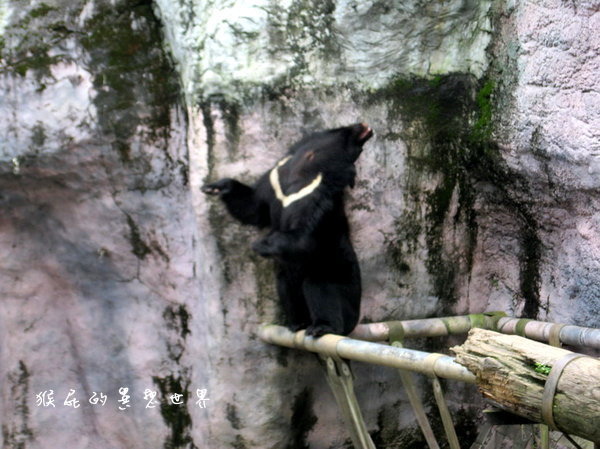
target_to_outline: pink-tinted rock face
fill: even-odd
[[[599,80],[592,73],[597,73],[600,63],[598,56],[599,38],[593,30],[600,18],[593,1],[569,5],[558,2],[534,2],[515,9],[505,23],[496,46],[510,56],[510,70],[515,81],[506,91],[506,113],[499,115],[498,138],[504,158],[510,168],[525,177],[530,187],[519,194],[527,201],[538,226],[538,235],[542,245],[539,272],[539,317],[553,321],[569,322],[598,327],[599,290],[595,286],[595,278],[598,267],[599,236],[595,224],[598,220],[598,190],[600,178],[596,175],[598,164],[600,109]]]
[[[177,80],[159,42],[159,25],[148,6],[95,9],[85,3],[23,7],[11,4],[2,53],[0,108],[3,112],[0,188],[1,302],[2,438],[4,447],[161,447],[190,439],[190,414],[205,416],[189,397],[190,405],[176,408],[173,416],[182,424],[167,424],[168,409],[145,409],[144,389],[157,390],[163,399],[178,389],[195,396],[195,388],[207,388],[208,376],[199,369],[192,374],[189,355],[204,366],[205,348],[196,355],[186,347],[191,333],[201,348],[206,334],[193,328],[206,320],[191,320],[190,304],[200,303],[199,260],[192,243],[199,240],[189,192],[185,112],[178,100]],[[119,388],[128,387],[133,405],[123,412],[118,410]],[[54,390],[55,407],[38,405],[37,394]],[[63,404],[72,388],[80,405],[76,410]],[[89,403],[95,392],[108,395],[105,405]],[[102,36],[114,25],[114,36]]]
[[[384,2],[312,2],[274,7],[260,1],[225,7],[191,0],[157,3],[61,1],[32,5],[0,0],[0,255],[0,404],[3,448],[255,448],[344,447],[348,436],[314,356],[264,345],[255,334],[259,325],[278,320],[271,265],[249,249],[261,232],[236,225],[220,204],[199,192],[203,182],[227,176],[250,182],[271,167],[304,131],[366,121],[376,131],[358,162],[357,186],[348,192],[347,210],[362,271],[364,322],[495,310],[566,323],[599,327],[599,159],[598,28],[600,16],[593,2],[530,1],[522,4],[450,1],[428,9],[410,1],[392,7]],[[395,372],[355,363],[357,397],[378,448],[420,443],[420,437]],[[470,441],[480,404],[474,388],[451,384],[449,398],[463,441]],[[427,350],[443,351],[448,341],[415,344]],[[81,405],[77,410],[63,404],[72,388]],[[54,390],[55,407],[44,407],[42,393]],[[106,405],[89,402],[106,393]],[[154,390],[158,404],[146,409]],[[129,394],[132,407],[117,401]]]

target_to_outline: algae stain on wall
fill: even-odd
[[[388,103],[388,119],[401,121],[403,125],[400,137],[407,145],[406,163],[408,168],[403,191],[406,207],[396,224],[396,237],[390,239],[388,248],[390,267],[401,276],[411,269],[424,250],[426,254],[424,264],[432,280],[432,294],[441,301],[437,309],[448,311],[457,299],[453,285],[461,267],[448,253],[457,250],[444,242],[444,235],[447,225],[456,228],[467,237],[466,257],[471,253],[477,230],[472,211],[473,187],[465,167],[468,149],[465,139],[469,130],[468,122],[472,104],[473,91],[478,82],[475,78],[467,74],[438,75],[432,78],[402,77],[391,81],[387,86],[374,92],[368,101]]]
[[[512,193],[522,181],[518,175],[509,170],[492,138],[494,106],[493,101],[494,81],[488,78],[478,79],[468,74],[447,74],[428,78],[414,77],[401,77],[391,81],[388,85],[371,93],[366,104],[383,103],[388,104],[388,119],[402,121],[403,129],[399,137],[407,144],[406,160],[408,172],[403,191],[406,207],[396,224],[396,237],[389,237],[387,250],[391,268],[401,279],[425,253],[424,264],[432,280],[432,295],[440,301],[435,314],[452,314],[454,306],[470,281],[480,229],[477,203],[483,201],[496,202],[510,214],[521,229],[519,257],[520,289],[517,300],[525,317],[535,317],[539,310],[539,272],[540,242],[536,232],[536,224],[525,204]]]
[[[153,380],[160,393],[162,399],[160,403],[160,411],[164,421],[170,430],[170,435],[168,435],[163,445],[164,449],[198,449],[195,444],[191,435],[192,419],[187,407],[185,404],[193,403],[194,398],[190,394],[190,382],[188,376],[178,376],[174,374],[170,374],[163,377],[154,376]],[[174,394],[182,394],[179,400],[182,404],[172,403],[170,397]]]
[[[136,159],[139,165],[143,165],[143,158],[139,157],[131,147],[134,134],[139,132],[145,143],[158,143],[166,146],[171,122],[171,106],[179,100],[179,88],[169,56],[156,44],[163,39],[160,23],[154,14],[150,3],[139,2],[120,4],[113,8],[107,5],[99,5],[93,16],[85,22],[90,32],[81,37],[81,43],[89,54],[88,63],[95,73],[94,86],[97,92],[93,100],[99,113],[99,123],[102,133],[112,140],[111,144],[124,164]],[[148,110],[139,111],[142,97]]]
[[[173,362],[171,371],[167,374],[162,376],[158,375],[151,377],[160,394],[160,411],[165,424],[169,428],[170,434],[166,437],[163,448],[168,449],[177,449],[181,448],[196,449],[191,433],[193,425],[192,416],[189,411],[195,399],[191,385],[191,369],[183,366],[181,362],[181,358],[185,351],[188,343],[186,338],[191,334],[190,325],[191,316],[185,304],[173,305],[165,308],[162,315],[165,323],[166,335],[165,342],[169,359]]]
[[[23,361],[19,360],[18,367],[9,373],[7,377],[7,382],[10,387],[10,398],[12,401],[13,412],[8,420],[4,421],[2,425],[2,434],[4,447],[8,449],[25,449],[34,438],[33,429],[30,428],[30,416],[29,403],[31,395],[30,388],[30,373],[27,367]]]

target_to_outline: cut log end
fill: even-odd
[[[464,344],[450,349],[456,354],[456,361],[464,366],[476,376],[478,387],[485,397],[503,409],[536,422],[543,422],[541,411],[545,385],[554,365],[559,365],[560,360],[573,353],[566,350],[554,347],[514,335],[505,335],[482,329],[472,329]],[[552,409],[554,421],[560,430],[597,442],[600,438],[600,360],[585,356],[570,361],[560,375],[552,403]]]

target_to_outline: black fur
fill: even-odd
[[[306,328],[306,334],[317,337],[326,333],[347,334],[353,330],[359,318],[361,291],[360,269],[349,236],[349,228],[344,209],[344,190],[346,186],[354,186],[356,173],[354,165],[362,150],[362,145],[374,134],[364,123],[315,133],[305,137],[291,147],[288,154],[289,160],[278,169],[280,185],[284,195],[291,195],[308,185],[321,173],[322,181],[313,192],[284,208],[270,182],[270,171],[264,174],[252,188],[228,177],[206,185],[202,189],[206,194],[219,195],[232,215],[242,223],[271,229],[265,236],[253,244],[253,249],[262,256],[273,258],[276,264],[277,290],[290,327],[293,331]]]

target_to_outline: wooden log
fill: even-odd
[[[456,362],[464,366],[476,376],[478,386],[483,395],[501,408],[536,422],[543,422],[542,413],[542,403],[545,384],[554,365],[559,371],[562,360],[572,352],[563,349],[550,346],[514,335],[505,335],[482,329],[472,329],[466,341],[463,345],[450,348],[456,355]],[[563,369],[556,386],[556,391],[551,406],[554,422],[557,428],[563,432],[579,436],[594,442],[600,442],[600,360],[586,356],[571,360]]]

